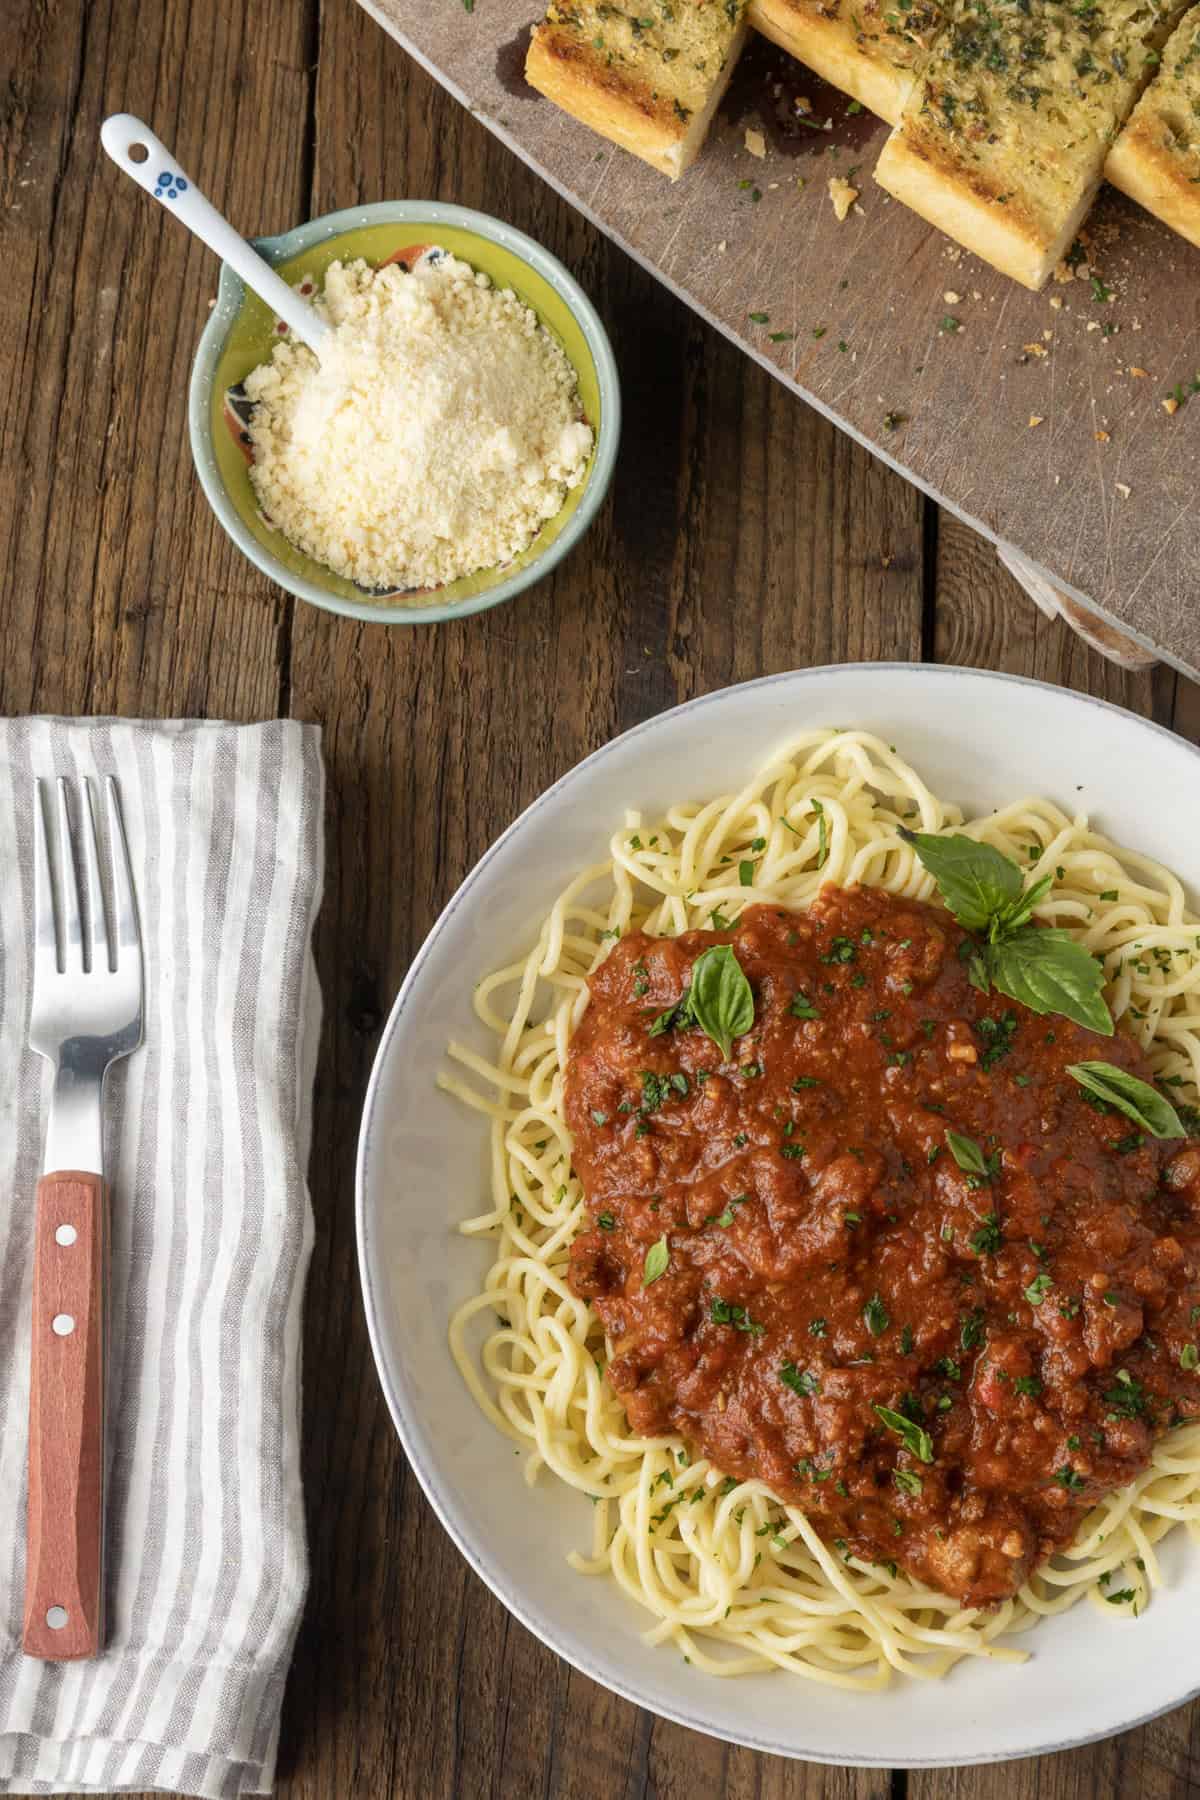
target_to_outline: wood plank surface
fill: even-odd
[[[1193,673],[1200,671],[1200,612],[1192,546],[1200,513],[1200,402],[1168,416],[1161,401],[1200,369],[1200,253],[1107,187],[1088,224],[1091,276],[1029,293],[957,247],[875,186],[870,176],[888,130],[764,40],[752,36],[702,156],[677,184],[611,146],[537,95],[520,77],[532,0],[478,0],[471,10],[449,0],[361,0],[507,143],[747,351],[980,530],[1016,546],[1061,586]],[[827,190],[829,177],[852,175],[861,203],[845,222],[836,220]],[[766,134],[767,155],[758,158],[745,145],[748,125]],[[796,125],[796,97],[809,101],[817,128]]]
[[[1090,1795],[1200,1800],[1200,1708],[1187,1709],[1112,1743],[1028,1766],[915,1774],[820,1769],[728,1747],[657,1720],[569,1670],[508,1616],[450,1546],[400,1454],[371,1364],[353,1253],[353,1164],[359,1109],[384,1014],[416,948],[461,877],[508,821],[549,782],[619,730],[691,695],[766,672],[825,661],[921,656],[1015,669],[1097,692],[1200,736],[1200,691],[1169,671],[1123,676],[1039,617],[981,543],[713,331],[525,169],[348,0],[165,0],[9,0],[16,54],[0,125],[0,250],[11,279],[0,291],[0,697],[4,709],[305,718],[322,723],[329,769],[328,883],[316,950],[326,1005],[311,1181],[318,1231],[306,1313],[305,1483],[314,1572],[284,1713],[279,1793],[291,1800],[851,1800],[1083,1800]],[[454,625],[389,630],[335,619],[287,600],[238,557],[208,513],[189,465],[184,414],[187,363],[216,282],[213,266],[96,154],[98,122],[118,107],[140,111],[247,232],[279,229],[313,212],[396,194],[427,194],[497,211],[550,246],[586,284],[610,327],[626,385],[627,428],[611,501],[582,548],[547,581],[509,607]]]

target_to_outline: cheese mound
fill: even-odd
[[[420,257],[410,271],[394,263],[373,270],[364,260],[331,264],[315,309],[335,327],[319,358],[295,339],[284,339],[243,384],[253,404],[251,480],[266,520],[309,556],[368,590],[429,589],[511,560],[526,548],[584,475],[594,435],[582,416],[575,371],[561,348],[522,300],[436,247]]]

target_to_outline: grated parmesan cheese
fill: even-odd
[[[293,544],[338,574],[368,589],[429,589],[510,561],[526,549],[585,473],[594,433],[582,416],[575,371],[560,346],[513,291],[495,289],[487,277],[435,247],[409,270],[392,263],[373,270],[365,261],[330,264],[316,308],[335,328],[320,359],[296,340],[284,339],[244,383],[254,407],[250,428],[254,457],[249,474],[264,514]]]

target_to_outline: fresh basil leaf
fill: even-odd
[[[946,1143],[958,1167],[965,1172],[987,1177],[988,1165],[982,1150],[976,1141],[947,1127],[945,1134]]]
[[[1143,1080],[1105,1061],[1088,1061],[1068,1066],[1067,1071],[1079,1084],[1124,1114],[1155,1138],[1184,1137],[1186,1133],[1178,1115],[1169,1101]]]
[[[1017,901],[998,918],[998,929],[1006,933],[1013,931],[1028,922],[1035,907],[1053,885],[1053,875],[1047,874],[1025,890]]]
[[[645,1257],[643,1273],[643,1287],[647,1287],[659,1278],[667,1269],[669,1260],[669,1251],[668,1240],[665,1234],[651,1246]]]
[[[922,1427],[892,1409],[876,1404],[874,1408],[875,1413],[888,1428],[899,1435],[908,1450],[926,1464],[934,1461],[932,1440],[928,1432]]]
[[[732,946],[722,944],[703,952],[694,963],[687,998],[690,1017],[720,1048],[724,1057],[729,1059],[733,1039],[747,1033],[754,1024],[754,1000],[750,985],[738,962]]]
[[[913,832],[901,826],[900,836],[914,847],[923,866],[933,875],[941,896],[960,924],[970,930],[986,930],[997,916],[1023,901],[1023,875],[1017,864],[992,847],[960,833],[947,836]]]
[[[1039,1014],[1058,1014],[1102,1035],[1112,1036],[1115,1028],[1103,997],[1104,973],[1100,962],[1064,930],[1028,925],[988,946],[987,961],[990,978],[997,989]]]

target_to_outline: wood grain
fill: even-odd
[[[0,705],[25,709],[302,717],[323,723],[329,768],[327,893],[316,947],[325,1003],[311,1182],[318,1231],[305,1321],[305,1474],[313,1579],[285,1706],[278,1792],[293,1800],[903,1800],[989,1800],[1008,1791],[1008,1769],[924,1775],[822,1769],[725,1747],[653,1718],[569,1670],[515,1623],[469,1571],[431,1514],[398,1449],[371,1365],[354,1262],[352,1195],[357,1116],[383,1016],[417,946],[459,879],[510,819],[549,782],[620,729],[696,693],[767,672],[823,661],[924,656],[1009,667],[1096,690],[1200,735],[1200,690],[1168,673],[1125,678],[1044,623],[979,542],[708,327],[546,187],[345,0],[165,1],[15,0],[12,73],[0,116],[0,245],[10,277],[0,293]],[[503,216],[549,245],[592,293],[613,334],[626,388],[627,428],[611,500],[585,544],[548,581],[508,607],[457,625],[384,630],[294,607],[236,555],[209,516],[189,466],[184,431],[184,376],[216,274],[198,249],[96,156],[99,118],[122,107],[142,113],[246,231],[274,230],[332,206],[409,194],[460,200]],[[1017,1794],[1200,1800],[1195,1707],[1108,1746],[1012,1772]]]
[[[109,1195],[100,1175],[65,1171],[44,1176],[37,1186],[31,1327],[27,1540],[23,1646],[27,1655],[57,1661],[97,1656],[104,1646],[103,1557],[106,1309]],[[73,1234],[68,1243],[57,1241],[63,1227]]]
[[[529,0],[488,0],[473,9],[418,0],[361,0],[363,4],[540,172],[746,350],[980,530],[1018,547],[1061,586],[1193,671],[1200,669],[1200,628],[1192,549],[1200,506],[1200,404],[1169,417],[1161,400],[1200,368],[1200,252],[1108,188],[1087,226],[1097,284],[1077,278],[1031,295],[957,247],[879,189],[870,177],[888,130],[753,34],[703,155],[676,185],[595,135],[522,83],[520,51],[534,10]],[[853,172],[860,208],[839,224],[827,193],[829,177]],[[745,137],[751,123],[767,134],[767,157],[751,155]],[[796,97],[810,102],[812,126],[796,126]]]

